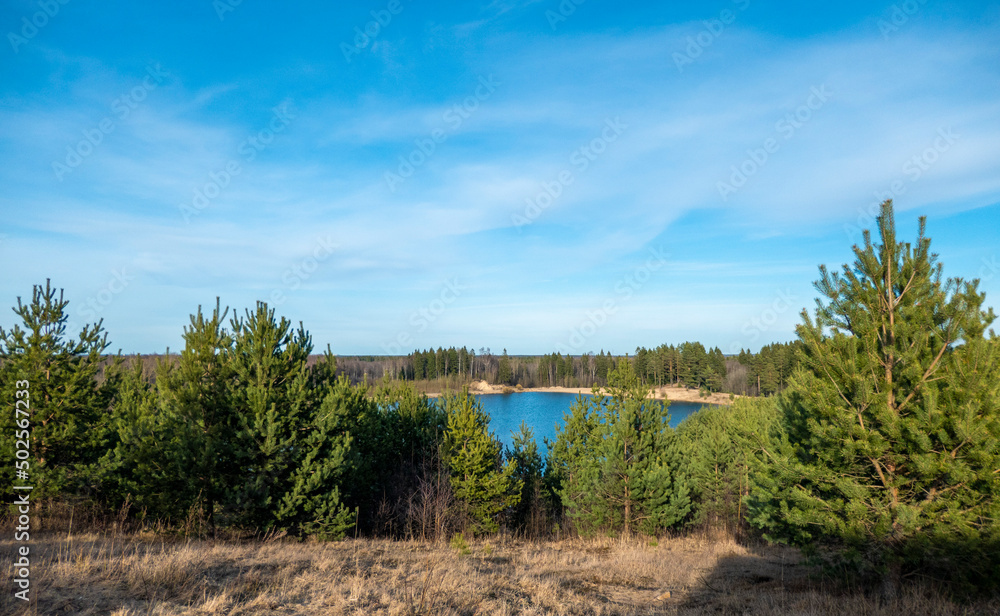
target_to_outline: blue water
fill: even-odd
[[[562,426],[563,418],[577,398],[577,394],[540,392],[526,392],[522,393],[481,395],[477,397],[491,418],[490,429],[508,447],[512,441],[512,431],[517,431],[523,419],[533,430],[535,439],[540,449],[544,453],[543,437],[553,441],[556,436],[556,425]],[[680,402],[671,402],[668,408],[671,426],[676,427],[683,419],[706,405],[700,403]]]

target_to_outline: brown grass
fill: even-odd
[[[522,542],[500,537],[468,542],[471,553],[464,556],[446,544],[363,539],[332,543],[300,543],[289,540],[242,542],[168,540],[161,536],[141,534],[50,535],[32,543],[33,591],[38,603],[29,608],[13,598],[9,583],[0,601],[0,614],[222,615],[271,614],[502,615],[777,614],[988,614],[1000,612],[990,604],[960,605],[930,591],[911,588],[891,602],[836,588],[812,577],[796,551],[780,547],[747,548],[730,541],[693,538],[566,540],[559,542]],[[0,564],[9,572],[15,543],[0,540]]]

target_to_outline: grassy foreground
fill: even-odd
[[[8,586],[0,599],[0,614],[222,615],[269,614],[509,615],[564,614],[627,615],[650,614],[1000,614],[995,604],[956,604],[929,589],[910,588],[891,601],[840,588],[816,578],[793,549],[775,546],[748,548],[731,541],[686,537],[653,541],[600,539],[529,542],[498,538],[468,543],[467,555],[447,544],[362,539],[331,543],[301,543],[285,540],[245,542],[170,540],[150,534],[89,534],[69,538],[63,534],[35,540],[32,545],[33,591],[39,603],[27,609]],[[0,540],[0,563],[9,572],[14,543]]]

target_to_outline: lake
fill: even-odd
[[[577,394],[569,393],[535,392],[481,395],[477,397],[491,418],[490,429],[504,444],[510,446],[512,439],[511,431],[517,431],[523,419],[533,430],[535,439],[544,456],[543,438],[554,440],[556,436],[556,423],[561,426],[563,418],[577,398]],[[670,402],[668,409],[671,427],[676,427],[683,419],[706,405],[697,402]]]

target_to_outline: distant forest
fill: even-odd
[[[614,356],[603,351],[573,356],[556,353],[541,356],[508,355],[506,348],[499,355],[484,347],[478,350],[452,347],[415,351],[407,356],[338,356],[338,368],[354,382],[377,381],[387,376],[404,381],[426,381],[455,376],[462,380],[484,380],[492,384],[528,387],[562,386],[567,387],[607,386],[609,373],[618,359],[629,358],[642,383],[653,387],[676,385],[712,392],[720,392],[754,396],[774,394],[784,389],[797,364],[796,351],[800,342],[767,344],[757,354],[743,349],[738,356],[726,357],[719,348],[707,349],[701,342],[687,342],[677,345],[663,345],[650,349],[639,347],[632,356]]]

